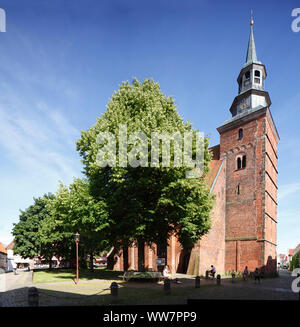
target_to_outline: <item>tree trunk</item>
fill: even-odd
[[[123,263],[124,271],[127,271],[129,266],[128,263],[128,248],[129,247],[125,246],[123,248]]]
[[[138,271],[144,271],[145,269],[145,259],[144,261],[145,257],[144,254],[145,250],[145,246],[144,242],[138,242]]]
[[[94,270],[94,263],[93,265],[94,255],[92,251],[90,254],[90,268],[93,273]]]

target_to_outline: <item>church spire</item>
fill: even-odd
[[[237,79],[238,85],[238,95],[235,99],[230,109],[233,117],[242,114],[246,114],[250,111],[255,109],[269,106],[271,102],[270,101],[268,93],[264,89],[264,83],[266,76],[266,71],[265,67],[261,62],[257,60],[256,50],[253,33],[253,21],[252,14],[251,12],[250,29],[250,35],[248,45],[246,61],[241,70]]]
[[[244,65],[244,67],[254,63],[261,64],[257,59],[256,49],[255,44],[253,30],[253,25],[254,23],[252,15],[252,10],[251,12],[250,29],[250,33],[248,45],[246,60],[246,62]]]

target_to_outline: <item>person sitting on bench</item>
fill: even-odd
[[[169,280],[176,282],[174,283],[179,283],[178,279],[174,277],[173,277],[171,273],[168,265],[166,265],[163,270],[163,277],[166,278],[171,279]]]
[[[212,264],[211,266],[210,275],[214,278],[216,273],[216,269]]]

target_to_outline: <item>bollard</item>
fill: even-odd
[[[171,284],[169,279],[168,278],[164,280],[164,290],[165,294],[170,294],[171,290]]]
[[[1,268],[0,269],[0,296],[1,294],[1,293],[5,292],[6,288],[6,281],[5,270]],[[0,301],[0,305],[1,307],[1,303]]]
[[[30,287],[28,290],[28,305],[32,307],[39,306],[39,296],[38,291],[36,287]]]
[[[205,276],[206,279],[209,279],[209,271],[207,269]]]
[[[116,282],[112,282],[110,287],[111,291],[111,296],[115,298],[118,296],[118,284]]]
[[[196,276],[195,281],[195,288],[200,288],[200,276]]]
[[[217,276],[217,285],[220,286],[221,284],[221,276],[219,273]]]
[[[232,283],[236,282],[235,281],[235,273],[232,273]]]

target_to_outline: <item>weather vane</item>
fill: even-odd
[[[251,16],[250,25],[252,26],[254,24],[253,15],[253,11],[251,8]]]

